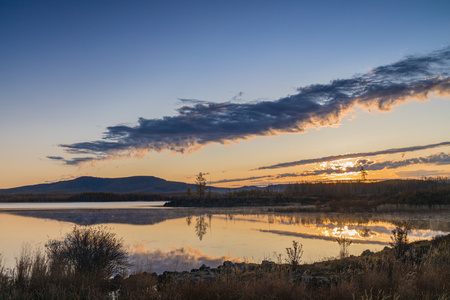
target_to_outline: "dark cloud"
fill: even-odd
[[[78,165],[84,163],[93,162],[97,161],[101,159],[101,156],[96,156],[98,157],[78,157],[70,159],[66,159],[62,158],[57,160],[62,161],[66,164],[69,165]],[[103,158],[106,159],[106,158],[107,157]]]
[[[261,167],[255,170],[274,169],[288,167],[310,164],[316,163],[327,162],[341,159],[345,159],[363,157],[380,155],[401,153],[410,152],[429,149],[445,146],[449,146],[450,142],[444,142],[440,143],[425,145],[408,147],[398,148],[394,148],[377,151],[368,152],[352,153],[339,155],[335,155],[318,158],[300,160],[291,162],[281,163],[273,165]]]
[[[100,156],[94,157],[78,157],[67,160],[64,158],[60,156],[47,156],[47,158],[53,160],[57,161],[61,161],[68,165],[77,165],[82,163],[91,162],[95,161],[100,159]]]
[[[366,161],[359,163],[358,161],[357,164],[363,165],[365,169],[370,170],[396,169],[402,167],[411,165],[422,164],[442,165],[446,165],[450,164],[450,155],[442,152],[441,153],[435,154],[425,157],[412,158],[403,160],[398,160],[378,162]],[[359,167],[353,167],[353,169],[357,168]]]
[[[213,182],[214,184],[221,183],[237,182],[244,181],[250,181],[255,180],[266,179],[275,178],[271,175],[266,175],[268,176],[264,176],[250,177],[244,178],[226,179]]]
[[[242,99],[243,94],[244,96],[244,92],[240,91],[242,92],[240,92],[231,99],[233,101],[241,101]]]
[[[179,98],[178,100],[183,104],[187,105],[190,104],[190,105],[195,104],[193,105],[198,104],[206,104],[209,102],[207,101],[195,99],[189,99]]]
[[[216,103],[182,99],[181,102],[190,103],[177,109],[178,114],[174,116],[167,116],[160,119],[151,119],[139,118],[137,127],[121,125],[108,127],[102,140],[60,145],[70,154],[88,154],[98,159],[109,157],[132,155],[137,152],[168,150],[178,152],[192,151],[210,143],[226,143],[258,136],[268,136],[281,133],[301,133],[311,126],[326,126],[337,124],[342,116],[355,105],[386,111],[404,102],[413,99],[426,99],[431,92],[446,94],[450,91],[450,47],[422,56],[410,56],[396,63],[376,68],[365,74],[357,75],[350,79],[339,79],[326,84],[318,84],[299,88],[297,94],[274,101],[263,101],[255,103]],[[67,160],[68,164],[80,163],[73,160]]]
[[[62,161],[65,159],[63,157],[59,156],[47,156],[48,159],[54,160],[58,160]]]

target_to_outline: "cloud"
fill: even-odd
[[[244,92],[240,91],[242,92],[240,92],[231,99],[231,101],[241,101],[242,99],[243,94],[244,96]]]
[[[442,152],[441,153],[430,155],[426,157],[411,158],[409,159],[378,162],[368,161],[361,161],[357,162],[365,168],[371,170],[394,169],[411,165],[422,164],[442,165],[446,165],[450,164],[450,155]],[[358,168],[360,167],[353,167],[353,169]]]
[[[361,157],[373,156],[380,155],[401,153],[410,152],[429,149],[445,146],[449,146],[450,142],[445,142],[419,146],[406,147],[400,148],[394,148],[377,151],[368,152],[352,153],[339,155],[335,155],[318,158],[300,160],[291,162],[281,163],[273,165],[260,167],[255,170],[273,169],[289,167],[309,164],[325,162],[333,161],[341,159],[345,159]]]
[[[47,156],[48,159],[53,160],[58,160],[63,161],[64,159],[63,157],[59,156]]]
[[[209,103],[208,101],[195,99],[189,99],[179,98],[178,100],[183,104],[187,105],[188,104],[192,104],[190,105],[195,104],[193,105],[200,104],[205,104]]]
[[[326,84],[317,84],[299,88],[297,94],[274,101],[262,101],[254,103],[218,103],[181,99],[186,104],[177,109],[177,115],[154,119],[139,118],[137,126],[116,125],[108,127],[102,140],[61,145],[68,153],[78,155],[90,155],[80,160],[72,159],[66,160],[66,164],[78,164],[85,161],[132,156],[142,152],[167,150],[180,153],[193,151],[212,143],[228,143],[259,136],[270,136],[285,133],[301,133],[313,126],[318,127],[335,125],[356,105],[381,111],[388,111],[407,101],[428,99],[431,93],[446,95],[450,90],[450,46],[423,56],[410,56],[398,62],[389,65],[378,67],[365,74],[359,74],[349,79],[338,79]]]
[[[244,178],[226,179],[212,182],[215,184],[220,183],[238,182],[241,181],[247,181],[256,180],[272,178],[274,176],[270,175],[265,175],[267,176],[257,176]]]
[[[424,164],[435,165],[446,165],[450,164],[450,154],[441,153],[430,155],[426,157],[422,157],[406,159],[402,160],[380,161],[379,162],[366,160],[358,160],[353,167],[339,168],[332,168],[320,169],[311,171],[307,171],[297,174],[297,176],[311,176],[315,175],[336,174],[344,173],[359,172],[362,165],[367,171],[375,171],[387,169],[395,169],[412,165]]]
[[[398,176],[403,177],[414,177],[433,176],[431,177],[440,176],[450,176],[450,172],[447,172],[439,170],[428,170],[418,169],[420,170],[406,171],[400,171],[396,173]]]
[[[238,182],[259,179],[269,179],[274,180],[286,178],[290,178],[314,176],[351,173],[358,173],[362,165],[366,171],[377,171],[387,169],[395,169],[413,165],[421,165],[425,164],[432,165],[446,165],[450,164],[450,154],[442,153],[433,154],[426,157],[422,157],[399,160],[379,161],[375,161],[364,159],[357,160],[353,167],[347,167],[335,166],[300,172],[282,173],[282,174],[253,177],[229,179],[213,182],[216,183],[221,183]]]

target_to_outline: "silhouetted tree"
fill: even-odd
[[[191,188],[189,187],[187,187],[186,194],[187,197],[190,197],[192,195]]]
[[[204,178],[202,173],[200,172],[196,178],[195,182],[196,192],[199,198],[201,198],[204,196],[206,189],[206,178]]]
[[[360,171],[361,180],[364,181],[366,180],[367,172],[362,165]]]

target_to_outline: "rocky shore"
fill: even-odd
[[[248,280],[257,278],[262,273],[266,274],[268,273],[275,274],[278,272],[284,272],[292,269],[292,267],[288,265],[276,264],[275,262],[264,260],[261,264],[251,263],[234,263],[230,261],[226,261],[221,265],[216,268],[209,267],[203,264],[199,269],[192,269],[191,271],[179,272],[165,272],[158,276],[158,283],[176,282],[180,283],[184,281],[188,281],[193,283],[197,283],[203,280],[211,280],[218,279],[221,277],[232,277],[234,276]],[[292,270],[291,275],[291,283],[305,282],[306,284],[323,285],[328,285],[332,282],[329,278],[322,276],[317,276],[305,275],[304,272],[300,270]]]

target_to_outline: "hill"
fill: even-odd
[[[57,193],[70,194],[92,192],[121,193],[184,193],[188,187],[195,190],[194,185],[181,182],[168,181],[163,179],[152,176],[137,176],[121,178],[101,178],[85,176],[73,180],[63,181],[53,183],[32,185],[6,189],[0,189],[0,193],[7,194],[18,194],[25,193],[40,194]],[[213,188],[214,192],[226,191],[229,189]]]

